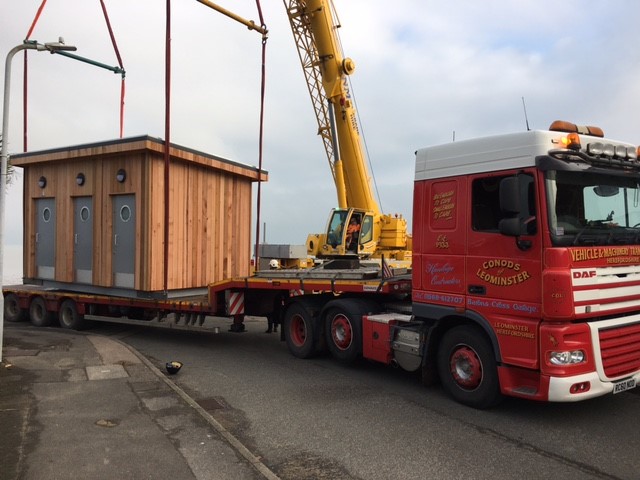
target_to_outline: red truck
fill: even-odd
[[[425,364],[434,363],[445,388],[459,401],[480,407],[494,404],[501,394],[546,401],[575,401],[634,388],[640,378],[640,167],[636,146],[603,138],[600,128],[581,127],[565,122],[554,122],[548,131],[531,131],[449,144],[417,151],[414,199],[413,316],[424,324],[421,334]]]

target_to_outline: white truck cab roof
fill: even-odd
[[[498,135],[460,141],[419,149],[416,153],[415,181],[449,177],[461,175],[530,167],[534,166],[536,157],[542,155],[546,155],[550,150],[566,148],[561,141],[567,133],[556,131],[533,130],[508,134]],[[580,135],[580,140],[583,145],[593,143],[621,145],[635,149],[631,144],[604,139],[598,136],[586,135]]]

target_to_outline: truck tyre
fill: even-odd
[[[438,350],[438,371],[443,387],[454,399],[463,404],[480,409],[490,408],[498,404],[502,398],[500,390],[496,361],[492,347],[485,335],[480,329],[472,326],[462,325],[445,332]]]
[[[20,307],[19,300],[18,296],[12,293],[5,295],[4,302],[4,319],[8,322],[20,322],[26,320],[28,317],[28,312],[24,309]]]
[[[12,293],[8,293],[4,298],[4,319],[9,322],[18,322],[25,321],[28,317],[28,313],[25,308],[20,307],[19,299],[18,296]]]
[[[52,323],[53,317],[53,313],[48,311],[46,307],[46,304],[43,298],[39,296],[32,298],[29,309],[29,315],[31,323],[35,326],[40,327],[48,326]]]
[[[333,357],[339,361],[346,364],[352,363],[362,352],[362,315],[369,313],[374,313],[378,311],[378,307],[370,302],[357,299],[346,299],[333,302],[329,305],[324,316],[325,326],[325,331],[327,346]]]
[[[60,326],[67,329],[80,330],[85,326],[84,316],[79,314],[75,300],[67,299],[62,302],[59,311],[59,320]]]
[[[302,302],[294,302],[287,309],[284,316],[283,330],[288,348],[293,355],[299,358],[312,358],[316,352],[316,333],[314,317]]]

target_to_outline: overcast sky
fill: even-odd
[[[345,54],[356,62],[356,71],[351,79],[382,210],[410,218],[415,149],[456,140],[525,130],[522,100],[524,96],[531,128],[544,130],[556,119],[601,126],[608,137],[640,144],[640,109],[638,29],[639,0],[440,0],[334,0],[342,25],[341,36]],[[172,93],[171,142],[250,165],[258,165],[258,130],[261,36],[193,0],[172,1]],[[304,244],[307,234],[322,231],[336,199],[333,184],[282,1],[264,0],[262,7],[268,29],[264,165],[270,176],[262,191],[262,222],[266,223],[266,242]],[[28,150],[32,151],[115,139],[119,136],[119,75],[48,53],[29,52]],[[141,135],[164,137],[164,66],[165,2],[154,0],[104,0],[127,73],[126,86],[125,137]],[[77,54],[114,66],[117,62],[98,0],[49,0],[31,38],[44,43],[64,36],[66,43],[78,46]],[[24,39],[42,0],[6,0],[0,3],[0,51],[3,57]],[[19,53],[12,62],[9,152],[22,152],[22,57]],[[22,243],[21,181],[11,188],[8,197],[6,243]],[[259,22],[254,0],[218,0],[219,5]]]

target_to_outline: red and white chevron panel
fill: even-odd
[[[228,315],[237,315],[244,314],[244,292],[229,292],[227,306],[228,304]]]

